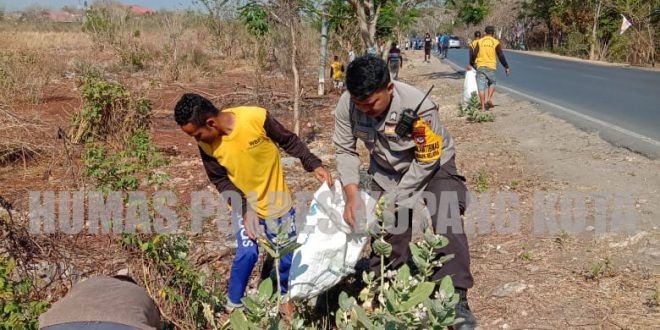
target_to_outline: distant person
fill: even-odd
[[[424,39],[424,49],[425,53],[424,60],[426,62],[430,62],[432,45],[433,43],[429,33],[426,33],[426,35]]]
[[[398,80],[399,69],[402,68],[403,59],[402,58],[400,49],[397,47],[397,43],[393,42],[389,51],[388,59],[387,61],[391,77],[394,80]]]
[[[477,42],[481,37],[481,32],[479,31],[475,31],[474,34],[474,40],[473,40],[470,42],[468,47],[469,51],[469,59],[468,57],[469,63],[473,53],[475,47],[476,47]],[[467,70],[468,71],[473,69],[473,67],[469,64],[468,63]]]
[[[341,92],[343,89],[344,72],[345,70],[343,62],[339,60],[339,57],[335,54],[333,63],[331,65],[330,72],[333,82],[333,87],[335,91]]]
[[[477,84],[482,110],[485,111],[493,107],[492,98],[495,91],[496,79],[497,60],[499,60],[504,68],[507,76],[510,76],[510,70],[504,55],[499,41],[493,37],[494,31],[494,26],[486,26],[485,31],[486,35],[476,42],[470,58],[470,66],[476,68],[477,72]]]
[[[448,36],[444,34],[443,33],[440,37],[439,43],[440,47],[440,54],[441,58],[446,58],[447,56],[448,40]]]
[[[71,288],[65,296],[53,304],[47,312],[39,316],[39,326],[41,330],[77,330],[88,329],[111,330],[156,330],[162,327],[159,311],[149,294],[128,276],[105,277],[101,276],[87,279],[77,283]]]

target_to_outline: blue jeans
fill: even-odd
[[[243,297],[253,269],[257,261],[259,253],[257,242],[249,238],[244,228],[242,216],[236,213],[232,213],[232,219],[233,223],[238,224],[238,229],[235,233],[238,244],[236,255],[233,262],[230,273],[228,292],[228,298],[230,303],[234,305],[239,305]],[[289,272],[293,256],[293,252],[281,257],[279,269],[282,294],[286,293],[288,289],[288,284]],[[295,210],[293,207],[289,213],[276,220],[277,226],[289,220],[291,228],[288,237],[291,238],[296,236],[295,223],[294,224]],[[270,228],[265,220],[260,218],[259,222],[264,228],[268,239],[271,243],[276,236],[277,228]]]

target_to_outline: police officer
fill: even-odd
[[[462,177],[457,174],[454,158],[455,151],[452,137],[440,123],[437,105],[427,98],[421,105],[410,134],[400,136],[395,129],[406,108],[415,109],[424,97],[424,93],[414,87],[398,81],[391,81],[386,62],[374,56],[363,56],[355,59],[347,68],[346,79],[347,92],[342,95],[336,108],[333,142],[336,149],[336,164],[346,196],[345,221],[353,227],[364,215],[364,203],[358,194],[360,159],[356,147],[357,139],[362,140],[370,153],[369,173],[373,178],[370,189],[384,192],[394,196],[398,210],[397,221],[406,217],[410,222],[411,216],[401,217],[406,213],[410,214],[425,190],[436,199],[434,205],[440,205],[441,192],[445,198],[455,192],[461,214],[465,212],[467,190]],[[467,238],[459,215],[454,215],[454,227],[447,223],[452,216],[435,212],[432,217],[434,231],[449,238],[449,246],[435,252],[442,254],[454,254],[454,258],[433,274],[432,279],[437,280],[449,274],[461,299],[457,307],[457,317],[464,320],[453,329],[473,329],[476,325],[476,320],[467,303],[467,290],[473,286]],[[412,259],[409,245],[412,234],[412,227],[409,223],[404,233],[387,233],[385,239],[394,248],[388,260],[392,268],[397,268]],[[378,274],[380,258],[372,254],[370,269]]]

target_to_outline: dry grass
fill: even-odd
[[[45,129],[33,121],[21,117],[7,110],[0,108],[0,139],[0,165],[5,166],[14,163],[22,163],[25,165],[27,161],[42,156],[50,147],[38,138],[38,134]]]
[[[19,51],[24,50],[45,51],[72,50],[87,49],[92,47],[92,42],[86,34],[79,32],[55,32],[11,31],[4,31],[0,33],[0,42],[5,50]]]
[[[64,59],[59,56],[54,56],[50,51],[32,50],[18,50],[10,51],[0,52],[0,104],[8,105],[19,101],[36,104],[42,101],[44,87],[53,80],[62,76],[65,68],[65,64]]]

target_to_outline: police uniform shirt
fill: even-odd
[[[415,122],[411,136],[398,137],[394,130],[403,110],[407,108],[415,109],[424,96],[423,92],[405,83],[395,81],[390,107],[381,119],[372,118],[356,109],[350,98],[348,91],[342,95],[337,105],[335,115],[335,128],[333,143],[336,149],[336,160],[338,172],[343,185],[359,183],[360,158],[356,148],[357,139],[362,140],[370,153],[369,173],[373,175],[373,179],[383,190],[396,193],[398,206],[412,208],[437,168],[451,159],[454,155],[454,146],[452,137],[440,122],[437,105],[428,98],[424,101],[418,113],[419,119]]]

